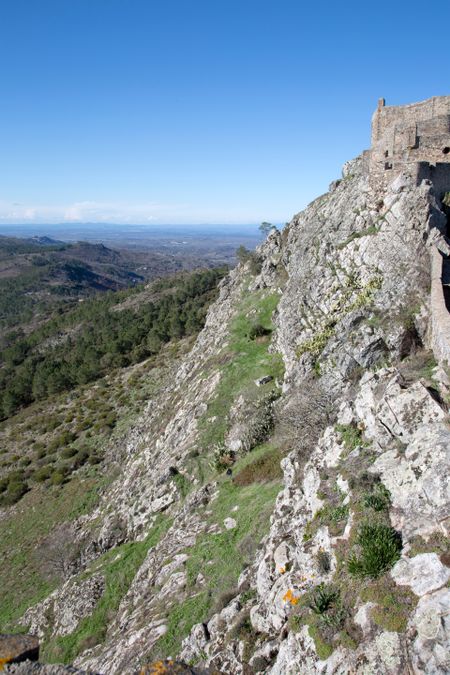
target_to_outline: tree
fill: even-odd
[[[271,231],[272,229],[276,229],[276,227],[272,224],[266,221],[265,221],[260,224],[259,229],[262,234],[266,237]]]

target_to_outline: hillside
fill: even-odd
[[[47,318],[50,313],[100,292],[115,291],[131,287],[137,284],[181,271],[212,266],[212,261],[208,261],[206,256],[196,259],[149,250],[133,251],[108,248],[102,244],[95,244],[81,241],[72,245],[42,237],[21,238],[0,236],[0,331],[22,328],[28,331]]]
[[[188,664],[232,674],[266,673],[270,675],[448,673],[450,548],[448,539],[450,439],[449,415],[450,379],[443,332],[448,317],[435,310],[443,287],[432,263],[450,252],[446,237],[445,190],[402,167],[392,181],[373,181],[364,155],[345,164],[342,177],[279,232],[273,231],[255,253],[224,277],[198,337],[165,344],[160,353],[165,360],[156,373],[143,361],[129,380],[103,380],[88,396],[102,402],[102,417],[109,414],[108,390],[114,385],[125,396],[135,376],[138,392],[131,423],[101,442],[101,469],[75,469],[70,482],[49,481],[25,493],[16,504],[3,508],[0,518],[2,568],[0,630],[27,630],[39,636],[42,645],[41,660],[105,674],[135,674],[157,658],[178,657]],[[139,309],[134,297],[123,304],[122,312]],[[18,465],[27,454],[18,442],[15,449]],[[50,452],[45,440],[41,460]]]

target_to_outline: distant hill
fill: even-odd
[[[191,257],[175,257],[169,254],[149,250],[133,251],[111,249],[101,244],[82,242],[68,244],[45,236],[23,238],[0,236],[0,331],[30,323],[32,328],[46,317],[49,311],[57,305],[72,303],[100,292],[122,290],[142,282],[158,278],[184,270],[189,270],[204,263]]]

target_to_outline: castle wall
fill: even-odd
[[[380,100],[378,107],[372,118],[372,145],[374,145],[396,125],[409,126],[430,120],[437,117],[450,115],[450,96],[444,96],[442,97],[433,97],[422,102],[401,106],[385,106],[383,100]]]
[[[385,106],[384,98],[379,100],[377,109],[372,118],[372,143],[370,151],[364,153],[364,165],[368,171],[370,180],[377,189],[385,187],[402,172],[408,173],[418,186],[424,180],[430,181],[437,199],[441,199],[446,192],[450,192],[450,96],[431,98],[421,102],[403,106]],[[449,260],[434,246],[431,250],[431,333],[432,347],[437,359],[450,365],[450,314],[445,300],[443,275]]]
[[[434,247],[431,250],[431,296],[430,300],[431,308],[431,317],[432,349],[438,361],[450,363],[450,315],[447,309],[443,290],[442,279],[443,260],[442,255],[438,249]]]
[[[424,161],[417,163],[414,167],[414,171],[413,175],[416,181],[416,185],[420,185],[423,180],[428,180],[433,183],[434,192],[437,198],[441,199],[444,193],[450,192],[450,163],[437,163],[434,165]]]
[[[404,106],[385,106],[382,98],[372,118],[372,144],[369,161],[369,172],[371,180],[382,186],[394,179],[400,172],[406,171],[414,175],[416,171],[416,163],[450,164],[450,96],[434,97],[422,102]],[[435,174],[443,185],[447,180],[445,170]],[[450,189],[447,185],[446,190]]]

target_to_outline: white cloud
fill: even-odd
[[[186,207],[185,205],[168,205],[153,203],[133,204],[109,202],[82,201],[64,205],[34,205],[17,203],[0,200],[0,222],[15,224],[30,222],[40,223],[85,222],[133,223],[138,224],[164,220],[168,217],[174,216],[181,217]]]
[[[267,220],[274,222],[280,221],[275,214],[272,215],[265,210],[260,211],[247,204],[243,206],[239,204],[213,207],[184,203],[172,204],[153,202],[132,203],[122,202],[79,201],[67,204],[51,205],[19,203],[0,199],[0,223],[9,224],[39,223],[46,224],[99,222],[123,224],[142,224],[155,223],[168,224],[235,223],[255,223]]]

